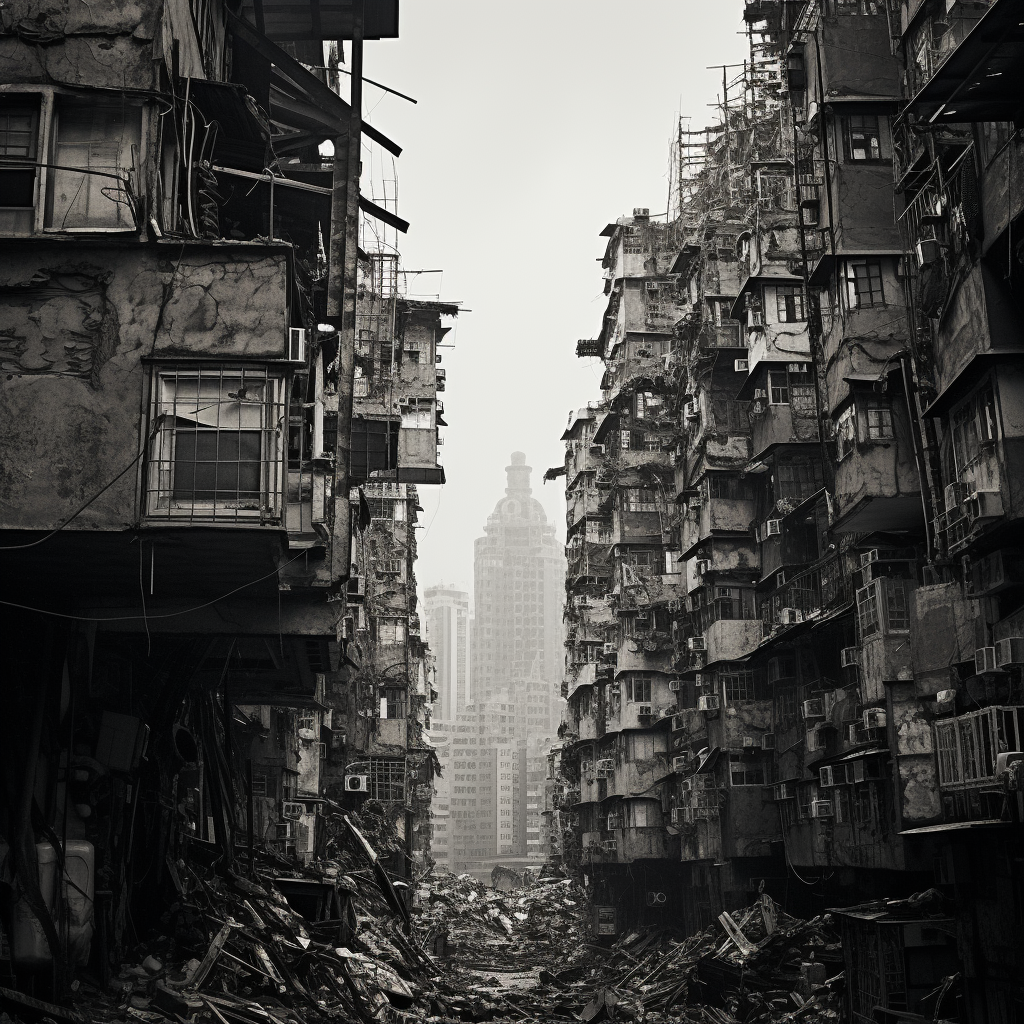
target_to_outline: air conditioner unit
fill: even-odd
[[[599,776],[603,773],[607,773],[610,774],[614,772],[614,759],[604,758],[596,760],[596,770]]]
[[[742,739],[742,745],[744,749],[751,749],[759,745],[756,741],[755,737],[749,736],[744,736]]]
[[[344,786],[346,792],[359,792],[366,793],[369,789],[369,775],[345,775]]]
[[[886,722],[887,718],[885,710],[877,708],[868,708],[863,710],[863,729],[882,729],[886,727]]]
[[[776,738],[774,733],[764,733],[761,738],[761,748],[768,751],[776,749]]]
[[[669,688],[671,692],[681,692],[683,685],[683,681],[677,678],[669,679]]]
[[[645,281],[645,289],[648,291],[658,291],[661,283],[657,281]]]
[[[308,334],[307,330],[300,328],[289,328],[288,339],[288,361],[305,363]]]
[[[652,717],[653,713],[652,705],[637,705],[636,710],[638,717]]]
[[[829,818],[833,818],[833,810],[831,801],[827,800],[812,800],[810,806],[810,817],[818,819]]]
[[[701,576],[705,575],[709,572],[711,563],[709,559],[698,559],[695,564],[695,572],[697,576]]]
[[[996,655],[996,648],[994,647],[985,647],[976,649],[975,656],[975,668],[976,674],[981,674],[987,672],[993,672],[998,670]]]
[[[915,248],[919,266],[923,267],[936,262],[941,258],[942,246],[938,240],[933,238],[919,240],[916,244]]]
[[[672,759],[672,768],[674,773],[681,773],[686,771],[689,760],[686,756],[677,756]],[[689,787],[687,783],[683,783],[687,790]]]
[[[803,621],[803,611],[795,608],[782,608],[780,611],[780,622],[784,625],[792,625]]]
[[[840,652],[840,663],[843,668],[859,665],[859,647],[849,647],[847,648],[842,648]]]
[[[781,535],[782,529],[781,520],[777,519],[771,519],[764,524],[763,533],[766,538],[772,536]]]
[[[773,800],[778,801],[796,798],[796,786],[794,782],[784,782],[773,785]]]
[[[696,636],[687,639],[687,649],[692,652],[705,652],[707,648],[706,647],[705,638],[702,636]]]
[[[749,372],[749,359],[736,359],[734,362],[734,368],[735,372]]]
[[[672,808],[670,814],[670,820],[673,825],[677,825],[683,823],[687,820],[685,816],[687,808],[680,808]]]
[[[828,766],[819,768],[819,778],[821,787],[833,787],[841,782],[845,782],[845,766]]]
[[[293,822],[289,821],[285,822],[275,823],[275,838],[279,840],[284,839],[288,839],[293,837]]]
[[[616,840],[605,840],[600,843],[601,849],[608,853],[614,853],[617,849],[617,844]]]
[[[747,314],[747,325],[748,329],[762,329],[764,326],[764,313],[760,310],[750,310]]]
[[[857,722],[847,724],[847,742],[853,744],[861,743],[861,732],[862,726]]]
[[[863,567],[879,559],[879,553],[878,549],[872,549],[860,554],[860,566]]]
[[[825,749],[825,740],[824,733],[819,727],[815,726],[806,732],[805,737],[805,746],[808,751],[819,751]]]
[[[300,802],[284,802],[282,806],[282,815],[286,818],[300,818],[305,811],[305,805]]]
[[[621,815],[609,815],[606,821],[606,830],[612,830],[621,829],[623,826],[623,819]]]
[[[619,646],[615,643],[605,642],[602,646],[602,654],[607,655],[616,654]]]
[[[995,662],[1001,669],[1010,666],[1024,664],[1024,637],[1009,637],[995,642]]]
[[[824,701],[821,697],[804,701],[802,705],[802,716],[804,720],[821,718],[825,717]]]
[[[937,704],[942,706],[955,704],[956,694],[956,689],[946,689],[937,692],[935,695],[935,699]]]
[[[717,695],[703,695],[698,698],[698,710],[702,712],[713,712],[720,710],[720,697]]]
[[[999,518],[1004,514],[1001,493],[997,490],[978,490],[969,495],[963,504],[963,510],[968,519],[973,523],[979,520]]]
[[[1008,770],[1012,763],[1024,760],[1024,752],[1016,751],[1006,752],[998,753],[996,757],[996,772],[997,776]]]

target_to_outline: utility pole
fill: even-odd
[[[353,0],[352,13],[350,119],[347,137],[335,139],[327,311],[328,322],[338,330],[338,419],[333,501],[334,517],[332,538],[331,579],[344,585],[350,574],[351,517],[349,507],[349,486],[351,455],[351,426],[354,384],[354,361],[356,333],[356,301],[361,149],[364,0]]]

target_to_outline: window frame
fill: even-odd
[[[166,364],[154,367],[151,379],[149,431],[143,477],[145,482],[144,504],[146,518],[167,521],[227,521],[263,525],[277,524],[283,516],[286,472],[287,440],[278,429],[278,423],[287,422],[288,389],[284,374],[267,364],[226,363],[222,364]],[[213,496],[195,497],[211,489],[198,487],[194,469],[191,501],[178,492],[180,434],[217,435],[216,450],[220,453],[220,433],[228,435],[258,432],[260,441],[258,494],[256,499],[243,499],[237,490],[233,499],[222,496],[219,475],[215,469]],[[238,406],[238,423],[221,424],[219,407],[213,425],[198,418],[212,408],[201,395],[205,377],[214,379],[223,397],[211,404],[218,406]],[[224,400],[250,386],[265,389],[262,401]],[[181,383],[196,381],[195,396],[188,395],[180,404],[177,397]],[[260,409],[255,424],[242,425],[243,409]],[[196,418],[190,421],[184,414],[190,412],[194,401]],[[254,460],[222,460],[228,466]],[[194,431],[182,425],[181,420],[195,423]],[[196,445],[193,467],[201,463]]]
[[[843,128],[846,162],[850,164],[875,164],[884,163],[886,158],[883,152],[883,122],[881,114],[848,114],[843,117]],[[872,154],[861,157],[854,154],[862,147],[864,152]],[[862,122],[874,121],[873,128],[868,124]],[[863,123],[855,125],[854,121]]]
[[[860,403],[863,408],[863,421],[862,425],[863,433],[862,442],[873,443],[895,440],[894,412],[891,401],[873,394],[860,396]],[[872,424],[872,416],[880,417],[878,424]],[[882,431],[875,433],[871,431]]]
[[[802,323],[807,321],[805,298],[802,285],[794,284],[779,284],[775,288],[777,323]]]
[[[846,260],[845,265],[845,272],[847,287],[847,303],[850,310],[857,310],[877,308],[885,308],[888,304],[885,297],[884,277],[882,260],[867,258],[866,259]],[[859,269],[866,271],[864,275],[856,274]],[[861,290],[865,281],[867,285],[866,290]]]
[[[778,370],[769,370],[767,374],[768,405],[791,405],[791,392],[788,371],[783,368]],[[782,384],[773,384],[773,378],[780,378],[785,382]]]
[[[857,419],[855,403],[851,401],[839,414],[835,422],[835,436],[837,452],[837,462],[841,462],[856,449],[857,433]]]

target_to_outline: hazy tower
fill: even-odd
[[[469,595],[455,587],[439,584],[427,588],[424,593],[427,640],[435,660],[436,685],[439,695],[434,710],[435,717],[452,722],[458,713],[463,710],[471,699],[470,680],[470,632]]]

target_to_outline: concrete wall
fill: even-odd
[[[145,428],[150,375],[143,358],[206,357],[231,361],[279,359],[284,355],[289,322],[288,256],[284,248],[250,244],[120,248],[91,245],[87,254],[63,243],[0,253],[0,364],[6,377],[0,415],[0,464],[7,468],[0,482],[4,528],[43,529],[52,528],[124,469],[141,445]],[[124,529],[137,518],[140,508],[136,473],[129,471],[75,519],[68,529]]]

